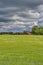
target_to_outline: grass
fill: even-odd
[[[35,36],[37,35],[23,35],[25,36],[21,35],[17,36],[19,35],[0,35],[0,65],[43,65],[43,36],[39,35]]]

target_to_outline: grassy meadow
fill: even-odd
[[[23,35],[25,36],[21,35],[0,35],[0,65],[43,65],[43,36],[39,35]]]

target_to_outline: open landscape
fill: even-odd
[[[43,36],[41,35],[0,35],[0,65],[43,65]]]
[[[0,65],[43,65],[43,0],[0,0]]]

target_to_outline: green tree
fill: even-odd
[[[40,27],[39,30],[39,32],[42,36],[43,34],[43,27]]]
[[[34,26],[32,29],[32,33],[35,34],[39,34],[39,27],[38,26]]]

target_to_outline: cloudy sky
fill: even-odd
[[[0,0],[0,31],[12,31],[16,32],[17,31],[22,31],[27,30],[31,31],[31,29],[34,25],[43,26],[43,0]]]

